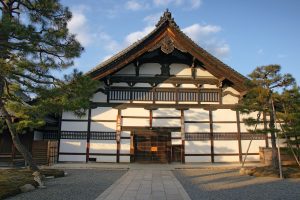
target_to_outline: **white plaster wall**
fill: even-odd
[[[90,143],[90,153],[116,153],[117,147],[116,141],[114,140],[91,140]]]
[[[181,83],[180,88],[198,88],[193,84],[182,84]]]
[[[128,87],[130,86],[126,83],[122,82],[118,83],[112,83],[112,86],[115,87]]]
[[[34,141],[39,140],[43,140],[43,132],[38,131],[34,131]]]
[[[175,109],[169,108],[159,108],[161,109],[153,110],[153,117],[180,117],[181,115],[180,111]]]
[[[215,156],[214,158],[215,162],[239,162],[239,157],[238,155],[236,156]]]
[[[150,122],[149,119],[133,118],[123,118],[122,121],[122,126],[150,126]]]
[[[225,104],[237,104],[239,102],[239,98],[237,97],[231,96],[233,95],[227,94],[229,95],[224,95],[226,96],[222,97],[222,103]]]
[[[85,153],[86,151],[86,147],[87,143],[86,140],[82,140],[66,139],[61,139],[60,142],[60,152],[73,153]]]
[[[174,104],[177,102],[175,101],[155,101],[156,104]]]
[[[182,144],[182,140],[180,139],[171,139],[171,144],[174,145],[181,145]]]
[[[66,162],[86,162],[86,155],[59,155],[59,161]]]
[[[179,127],[181,126],[181,122],[180,119],[153,119],[152,126],[155,127]]]
[[[130,64],[126,66],[122,69],[116,73],[116,75],[120,75],[124,74],[129,75],[135,75],[135,68],[134,64]]]
[[[110,107],[99,107],[95,109],[92,109],[91,112],[91,116],[92,120],[116,120],[117,118],[118,110],[116,109],[114,109]]]
[[[161,74],[160,66],[161,68],[160,64],[156,63],[144,63],[146,64],[142,64],[140,67],[140,69],[139,74],[142,75],[151,75],[153,76],[157,74]]]
[[[228,88],[224,89],[224,92],[228,91],[238,95],[240,94],[238,91],[231,87],[226,87]]]
[[[181,132],[171,132],[171,136],[172,138],[175,137],[181,137]]]
[[[219,154],[224,153],[236,153],[240,152],[238,150],[238,141],[236,140],[214,140],[214,153],[218,154],[219,152]]]
[[[209,121],[209,111],[201,109],[188,109],[190,110],[185,110],[184,112],[184,116],[186,121]]]
[[[206,70],[202,68],[196,68],[196,73],[197,77],[215,77],[213,75]]]
[[[214,123],[213,126],[213,131],[216,132],[237,132],[237,124],[235,123]]]
[[[254,130],[255,128],[255,126],[247,126],[243,123],[240,123],[241,132],[248,132],[248,130]],[[258,124],[257,129],[264,129],[264,125],[262,124]]]
[[[86,113],[85,115],[81,117],[77,116],[72,112],[68,112],[64,111],[62,114],[62,119],[76,119],[87,120],[88,118],[88,111],[84,112]]]
[[[191,67],[190,69],[188,65],[175,63],[176,64],[171,64],[170,67],[170,73],[171,75],[182,76],[191,76]]]
[[[249,153],[259,153],[259,147],[265,147],[265,140],[252,140],[251,147],[250,145]],[[243,140],[241,141],[242,147],[242,152],[245,153],[247,152],[247,150],[250,140]]]
[[[91,122],[91,131],[99,131],[110,132],[114,132],[116,129],[116,122]]]
[[[107,95],[102,92],[98,91],[100,92],[95,93],[91,99],[92,102],[107,102]]]
[[[218,86],[209,84],[204,84],[203,83],[202,88],[214,89],[218,88]]]
[[[210,132],[210,130],[209,123],[185,123],[185,132]]]
[[[137,83],[132,87],[153,87],[148,83]]]
[[[82,122],[66,121],[62,121],[61,124],[61,130],[64,131],[87,131],[88,122]]]
[[[211,146],[210,141],[185,141],[185,154],[210,154],[211,152]]]
[[[130,156],[124,156],[120,155],[120,162],[123,163],[129,163],[130,161]]]
[[[130,131],[122,131],[121,133],[121,137],[130,137]]]
[[[260,156],[258,155],[247,155],[246,162],[253,161],[260,161]],[[242,156],[243,161],[245,157],[246,156]]]
[[[160,83],[162,84],[158,84],[157,87],[160,88],[174,88],[174,85],[169,83]]]
[[[235,111],[228,109],[219,109],[217,110],[212,112],[213,119],[214,123],[216,121],[236,121],[236,111]]]
[[[149,117],[150,115],[149,110],[145,110],[144,108],[128,108],[121,111],[121,113],[122,116],[140,116]]]
[[[121,139],[120,144],[121,145],[120,148],[120,153],[123,154],[129,154],[130,152],[130,139]]]
[[[92,158],[96,158],[96,162],[102,162],[115,163],[116,161],[116,156],[113,156],[104,155],[100,156],[95,156]]]
[[[211,157],[209,156],[185,156],[185,162],[187,163],[202,162],[211,162]]]

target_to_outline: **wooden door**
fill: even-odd
[[[170,133],[163,133],[152,132],[148,133],[138,133],[134,135],[134,152],[135,162],[144,162],[165,163],[170,161]]]
[[[172,145],[172,162],[181,162],[181,145]]]

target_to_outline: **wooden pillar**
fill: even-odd
[[[153,119],[153,111],[151,110],[149,110],[149,123],[150,129],[152,129]]]
[[[59,162],[60,148],[61,133],[62,119],[62,114],[60,114],[59,123],[58,138],[57,136],[58,141],[57,154],[57,162]]]
[[[86,152],[86,162],[90,161],[89,160],[90,146],[90,137],[91,121],[91,108],[89,108],[88,113],[88,122],[87,133],[87,137]]]
[[[267,123],[266,112],[263,112],[263,117],[264,129],[267,129]],[[265,133],[265,140],[266,146],[268,149],[269,145],[268,138],[268,133]]]
[[[237,132],[238,130],[237,137],[238,141],[239,157],[239,161],[241,164],[242,160],[242,150],[241,135],[240,120],[240,116],[239,111],[236,111],[237,127]]]
[[[116,158],[116,162],[119,163],[120,161],[120,148],[121,132],[121,111],[122,110],[118,109],[117,119],[116,126],[116,136],[117,150],[116,154],[117,154]]]
[[[182,142],[181,149],[181,162],[184,163],[185,163],[185,128],[184,115],[184,111],[183,109],[179,111],[181,111],[181,138]]]
[[[209,117],[210,129],[210,133],[211,149],[211,162],[214,163],[214,143],[213,128],[213,123],[212,110],[209,110]]]

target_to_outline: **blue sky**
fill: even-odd
[[[258,66],[273,64],[281,64],[283,73],[290,73],[295,77],[298,84],[300,83],[300,0],[294,0],[173,0],[121,0],[117,1],[111,0],[61,0],[62,4],[68,6],[73,13],[73,18],[68,25],[71,32],[77,34],[77,39],[81,42],[85,49],[81,57],[75,60],[75,67],[84,72],[87,71],[150,32],[166,8],[170,10],[180,28],[202,47],[206,49],[225,63],[246,76]]]

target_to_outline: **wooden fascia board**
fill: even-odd
[[[134,54],[130,55],[129,57],[125,59],[121,62],[113,67],[113,68],[106,71],[105,72],[98,75],[92,78],[95,80],[98,80],[104,77],[109,75],[125,66],[130,63],[135,59],[140,56],[144,53],[146,52],[157,43],[165,36],[166,31],[162,31],[159,35],[150,42],[143,48],[139,51]]]
[[[243,87],[244,81],[245,80],[234,75],[231,74],[235,72],[233,72],[226,69],[223,68],[225,67],[219,66],[222,64],[217,63],[208,56],[204,56],[200,54],[202,50],[186,39],[182,37],[180,33],[175,29],[176,30],[168,28],[169,32],[173,32],[170,34],[177,43],[184,48],[192,55],[199,60],[204,63],[208,70],[210,72],[219,79],[221,79],[225,76],[226,78],[234,83],[234,87],[240,92],[247,90]]]

